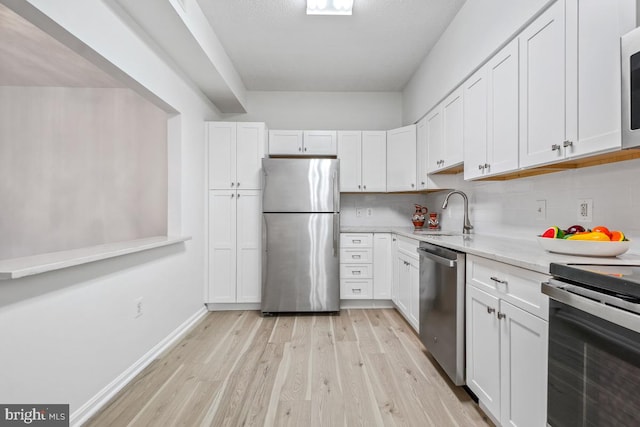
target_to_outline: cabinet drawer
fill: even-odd
[[[373,250],[369,248],[342,248],[340,252],[340,263],[348,264],[359,263],[371,263],[373,256]]]
[[[544,274],[475,256],[469,255],[467,259],[467,282],[474,286],[502,299],[520,308],[545,320],[548,320],[548,297],[541,292],[541,283],[551,278]]]
[[[373,299],[373,286],[372,279],[342,279],[340,282],[340,299]]]
[[[372,247],[372,233],[341,233],[341,248],[354,247]]]
[[[340,264],[340,279],[372,279],[372,264]]]
[[[419,256],[417,250],[419,246],[419,241],[417,240],[408,238],[401,236],[396,235],[397,243],[397,247],[398,251],[405,253],[405,255],[409,256],[418,260]]]

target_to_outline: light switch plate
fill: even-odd
[[[593,204],[593,199],[578,199],[577,210],[577,220],[580,222],[592,222]]]

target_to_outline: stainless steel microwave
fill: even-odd
[[[636,28],[621,37],[621,92],[622,144],[622,149],[640,147],[640,28]]]

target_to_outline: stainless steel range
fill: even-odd
[[[640,266],[575,265],[551,264],[550,271],[554,278],[543,284],[542,291],[550,297],[549,314],[548,413],[547,422],[551,427],[576,426],[640,426]]]

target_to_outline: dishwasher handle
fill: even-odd
[[[439,256],[430,252],[424,248],[420,247],[417,250],[421,257],[425,257],[431,260],[444,265],[450,268],[455,268],[457,264],[457,260],[453,260]]]

